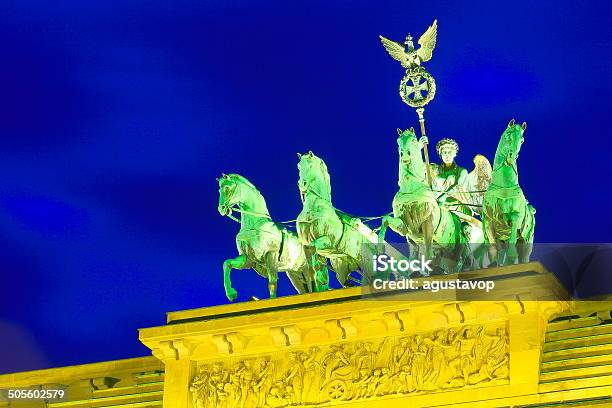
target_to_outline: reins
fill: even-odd
[[[285,221],[273,221],[269,214],[255,212],[241,209],[236,205],[229,208],[230,212],[226,216],[236,222],[241,223],[240,219],[232,215],[233,211],[243,214],[258,217],[265,218],[276,224],[286,225],[295,223],[298,219],[293,219]],[[307,187],[305,192],[310,192],[319,198],[329,203],[333,210],[342,215],[361,220],[363,222],[369,222],[381,219],[394,213],[392,212],[377,216],[357,216],[346,212],[334,207],[331,201],[321,196],[318,192]],[[488,190],[475,190],[473,191],[458,191],[455,193],[466,194],[477,194],[486,192]],[[482,207],[482,205],[464,203],[458,199],[458,205],[469,207]]]

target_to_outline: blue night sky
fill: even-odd
[[[137,328],[165,324],[165,312],[225,303],[221,266],[224,259],[237,256],[233,240],[239,226],[217,214],[217,175],[234,172],[244,174],[261,190],[276,221],[295,218],[301,207],[297,186],[297,153],[312,150],[326,160],[332,179],[334,205],[350,213],[374,216],[388,212],[397,186],[396,128],[417,127],[416,115],[400,101],[396,88],[404,70],[380,46],[378,34],[402,41],[407,31],[419,36],[437,17],[439,26],[438,45],[427,67],[437,80],[438,93],[426,112],[430,140],[455,137],[461,146],[458,162],[470,170],[473,154],[483,153],[492,158],[499,136],[511,118],[529,123],[519,161],[521,184],[529,201],[537,208],[536,242],[610,242],[611,119],[612,7],[606,1],[514,1],[506,5],[491,1],[450,2],[294,1],[62,1],[3,1],[0,7],[0,241],[0,373],[147,355],[148,351],[137,339]],[[237,271],[232,275],[241,300],[267,296],[266,282],[251,271]],[[292,293],[288,279],[281,277],[280,294]]]

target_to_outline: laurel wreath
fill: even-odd
[[[420,66],[407,71],[405,75],[400,82],[399,91],[402,101],[411,107],[415,108],[419,108],[424,106],[428,103],[435,97],[436,87],[435,80],[424,68]],[[426,95],[422,98],[417,100],[409,98],[406,87],[409,80],[414,84],[419,83],[421,78],[425,79],[428,86],[426,91]]]

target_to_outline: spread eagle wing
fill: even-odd
[[[432,54],[434,49],[436,45],[437,29],[437,20],[434,20],[433,24],[429,27],[423,35],[419,38],[418,43],[421,46],[416,52],[418,56],[422,62],[427,62],[432,58]]]
[[[379,35],[381,41],[383,45],[391,57],[400,62],[404,68],[407,68],[409,65],[405,51],[405,49],[403,45],[387,38],[381,35]]]

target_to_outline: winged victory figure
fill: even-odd
[[[415,51],[412,36],[408,34],[403,44],[391,40],[381,35],[379,36],[383,45],[389,54],[396,60],[401,62],[403,68],[410,69],[421,65],[422,62],[427,62],[432,58],[432,54],[436,44],[437,28],[437,19],[433,23],[418,40],[419,48]]]

